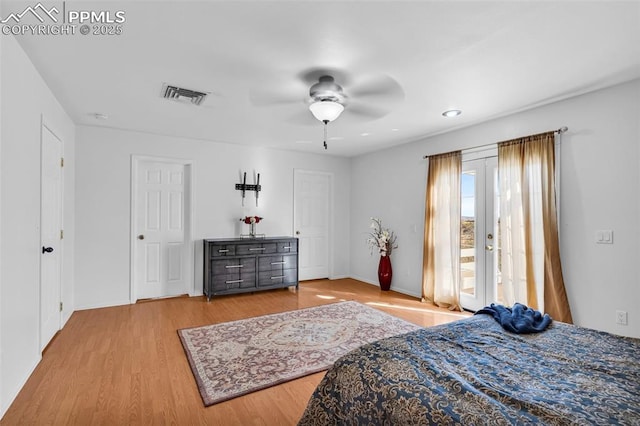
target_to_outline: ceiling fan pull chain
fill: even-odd
[[[324,125],[324,149],[327,150],[327,128],[328,120],[325,120],[323,121]]]

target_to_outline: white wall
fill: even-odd
[[[259,225],[258,231],[272,236],[293,234],[293,169],[297,168],[330,172],[334,174],[333,252],[331,277],[347,276],[349,271],[350,160],[326,155],[314,155],[233,145],[87,126],[78,126],[76,149],[76,227],[76,305],[78,309],[129,303],[130,209],[131,154],[189,159],[194,161],[195,178],[194,187],[194,237],[196,241],[196,288],[201,291],[202,285],[201,239],[206,238],[238,236],[241,231],[239,218],[253,213],[266,218]],[[248,193],[244,209],[241,204],[241,196],[234,186],[240,182],[241,171],[248,171],[248,183],[253,183],[253,171],[261,173],[260,206],[256,208],[253,193]]]
[[[640,337],[640,186],[640,80],[632,82],[456,131],[353,159],[351,189],[353,195],[351,214],[351,276],[377,284],[377,256],[370,257],[365,241],[371,216],[378,216],[398,234],[399,249],[392,256],[394,271],[392,289],[419,296],[421,287],[422,237],[424,230],[424,204],[427,164],[422,156],[493,143],[517,137],[568,126],[569,130],[562,138],[561,159],[561,251],[565,282],[575,324],[629,336]],[[600,229],[614,230],[614,245],[595,245],[595,232]],[[615,324],[616,310],[628,311],[629,326]]]
[[[40,359],[39,325],[40,196],[40,160],[41,124],[43,120],[64,143],[64,152],[68,155],[64,175],[64,222],[66,237],[63,243],[62,300],[65,305],[64,322],[73,311],[73,212],[73,157],[75,132],[74,125],[48,88],[24,52],[13,37],[2,35],[1,68],[1,134],[0,225],[2,232],[0,255],[0,360],[0,416],[4,413]]]

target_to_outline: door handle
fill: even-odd
[[[144,235],[141,234],[136,237],[140,240],[144,240],[145,236],[144,238]]]
[[[300,235],[300,231],[297,230],[295,233],[296,235]]]
[[[54,251],[53,247],[44,247],[43,245],[42,250],[43,255],[45,253],[50,253]]]
[[[489,251],[493,251],[493,245],[486,245],[485,248],[485,250]]]

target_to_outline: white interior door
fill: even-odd
[[[62,246],[61,242],[62,234],[62,142],[46,127],[42,125],[41,156],[41,246],[40,279],[40,350],[44,349],[51,339],[60,328],[61,320],[61,276]]]
[[[329,277],[329,235],[331,203],[331,184],[332,178],[331,174],[319,172],[300,170],[294,170],[294,235],[299,238],[299,280],[305,280],[316,279]]]
[[[461,303],[464,308],[476,311],[493,302],[501,303],[501,280],[499,258],[500,249],[499,220],[499,198],[497,164],[497,157],[490,157],[467,161],[463,161],[461,181],[461,248],[460,252],[461,278],[461,288],[460,297]]]
[[[134,234],[133,255],[135,300],[179,295],[189,293],[190,255],[186,235],[189,216],[186,199],[189,194],[184,164],[160,161],[138,161],[134,187],[136,188],[134,201]]]

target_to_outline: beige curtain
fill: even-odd
[[[425,232],[423,258],[423,287],[422,291],[423,301],[429,301],[439,306],[448,308],[452,310],[461,310],[459,298],[460,286],[460,196],[461,151],[429,157],[425,211]]]
[[[571,323],[572,319],[563,281],[560,259],[556,208],[555,177],[554,131],[498,144],[498,161],[500,192],[500,211],[501,255],[503,294],[504,301],[508,305],[518,302],[550,314],[556,320]]]

